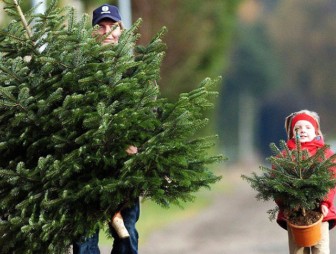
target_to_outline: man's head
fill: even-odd
[[[99,25],[99,29],[98,29],[96,34],[94,35],[102,36],[106,36],[106,37],[102,42],[102,44],[111,44],[109,43],[117,44],[119,40],[122,30],[121,16],[120,16],[118,8],[115,6],[107,4],[103,4],[103,5],[94,10],[93,13],[92,22],[92,26]]]
[[[115,6],[107,4],[103,4],[103,5],[97,8],[93,11],[92,24],[92,26],[94,26],[104,19],[111,20],[115,22],[121,22],[121,16],[120,16],[118,8]]]

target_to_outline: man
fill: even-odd
[[[136,200],[132,201],[131,205],[127,204],[120,211],[113,215],[109,224],[111,233],[114,239],[113,248],[111,254],[138,254],[138,233],[135,227],[135,225],[139,217],[140,210],[139,199]],[[103,45],[112,43],[113,44],[117,44],[120,36],[123,30],[123,27],[118,8],[114,5],[104,4],[93,11],[92,26],[100,26],[94,35]],[[99,254],[98,242],[99,229],[93,236],[74,243],[73,246],[73,254]],[[137,153],[137,148],[134,146],[129,146],[126,151],[129,155]],[[123,232],[115,229],[126,227],[126,230],[121,229]],[[125,204],[121,204],[122,208]],[[126,235],[122,233],[126,231]]]
[[[112,5],[104,4],[93,11],[92,26],[98,25],[99,27],[98,32],[97,30],[98,36],[107,36],[102,42],[102,44],[110,44],[108,43],[116,44],[118,43],[120,35],[121,35],[123,28],[123,27],[120,14],[117,7]]]

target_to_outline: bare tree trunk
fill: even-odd
[[[118,4],[120,11],[121,16],[123,20],[123,23],[126,29],[129,29],[132,25],[132,18],[131,5],[131,1],[129,0],[119,0],[118,3]]]
[[[255,160],[254,134],[255,118],[255,104],[256,106],[255,99],[247,92],[243,90],[240,94],[239,99],[238,122],[238,158],[240,162],[247,163]]]

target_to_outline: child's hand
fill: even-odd
[[[328,207],[324,205],[321,205],[321,211],[324,217],[326,217],[329,211]]]

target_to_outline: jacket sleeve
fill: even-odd
[[[324,200],[321,203],[321,205],[324,205],[328,207],[329,208],[333,206],[335,196],[336,192],[336,187],[332,189],[328,192],[328,193]],[[332,167],[330,170],[332,173],[332,175],[335,179],[336,177],[336,167]],[[331,150],[327,150],[326,153],[326,157],[328,158],[333,155],[333,152]]]
[[[336,189],[334,188],[330,190],[326,197],[321,203],[321,205],[324,205],[328,207],[329,208],[333,206],[334,196],[335,198]]]

